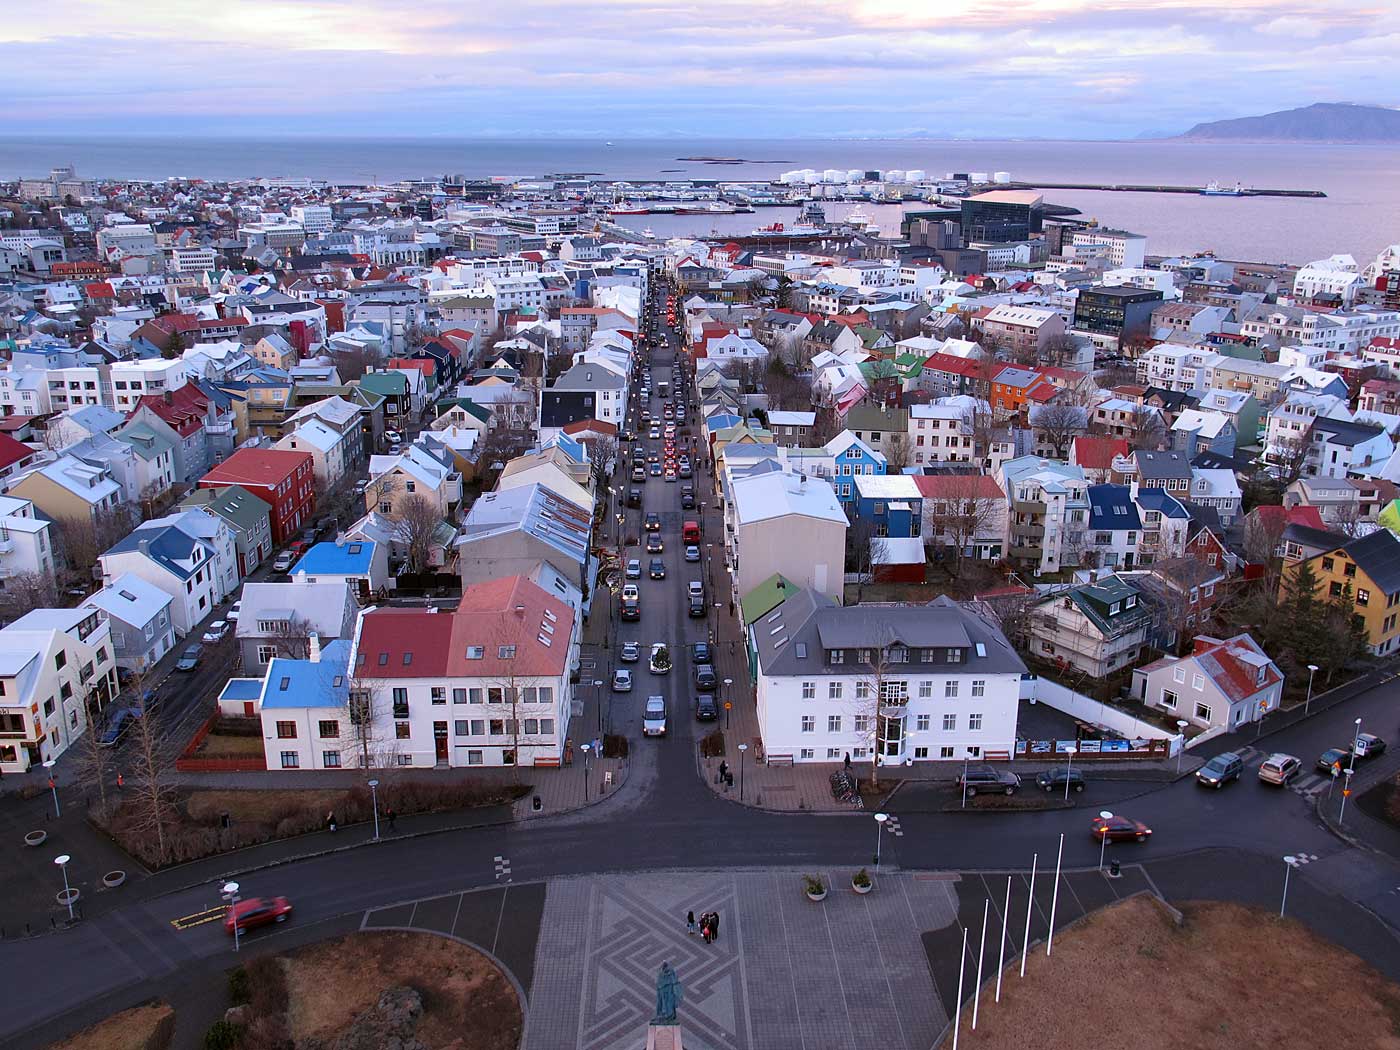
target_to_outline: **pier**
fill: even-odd
[[[1019,181],[996,186],[997,189],[1077,190],[1205,195],[1206,186],[1133,184],[1063,183]],[[1260,197],[1325,198],[1327,193],[1319,190],[1295,189],[1243,188],[1240,193],[1219,194],[1221,196]]]

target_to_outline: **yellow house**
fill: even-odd
[[[1387,530],[1381,529],[1305,560],[1317,580],[1316,596],[1324,602],[1340,598],[1350,589],[1356,614],[1364,621],[1368,644],[1372,653],[1379,655],[1391,653],[1400,648],[1400,540]],[[1285,565],[1281,596],[1303,561]]]

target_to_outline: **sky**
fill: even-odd
[[[758,138],[871,136],[1113,138],[1182,131],[1199,121],[1255,114],[1319,101],[1400,104],[1393,65],[1400,48],[1400,0],[822,0],[138,0],[42,0],[0,22],[0,131],[34,134],[259,134]]]

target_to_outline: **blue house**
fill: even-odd
[[[877,536],[900,538],[920,537],[922,529],[922,495],[913,477],[909,475],[860,474],[852,478],[855,494],[855,520],[873,523]]]
[[[830,471],[829,476],[838,499],[849,516],[854,515],[857,496],[853,479],[862,476],[883,476],[888,467],[885,457],[846,429],[822,447],[826,457],[824,467]]]
[[[1102,484],[1087,487],[1087,496],[1090,504],[1089,537],[1093,550],[1097,553],[1100,565],[1106,567],[1132,569],[1137,561],[1138,543],[1142,533],[1142,524],[1137,505],[1132,498],[1131,488],[1126,485]]]
[[[342,537],[334,541],[320,542],[307,549],[290,570],[293,579],[304,573],[309,582],[330,582],[338,580],[349,582],[361,596],[377,593],[387,585],[389,574],[387,545],[368,540],[350,540]]]

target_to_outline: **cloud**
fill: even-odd
[[[914,0],[642,0],[226,0],[196,5],[185,0],[48,0],[0,25],[0,92],[7,100],[0,128],[34,130],[149,128],[152,119],[265,128],[317,119],[321,133],[477,133],[489,128],[553,134],[579,127],[718,135],[830,134],[833,114],[873,135],[915,126],[971,128],[987,135],[1102,136],[1338,98],[1370,100],[1376,84],[1393,85],[1393,56],[1400,15],[1392,4],[1346,7],[1324,0]]]

